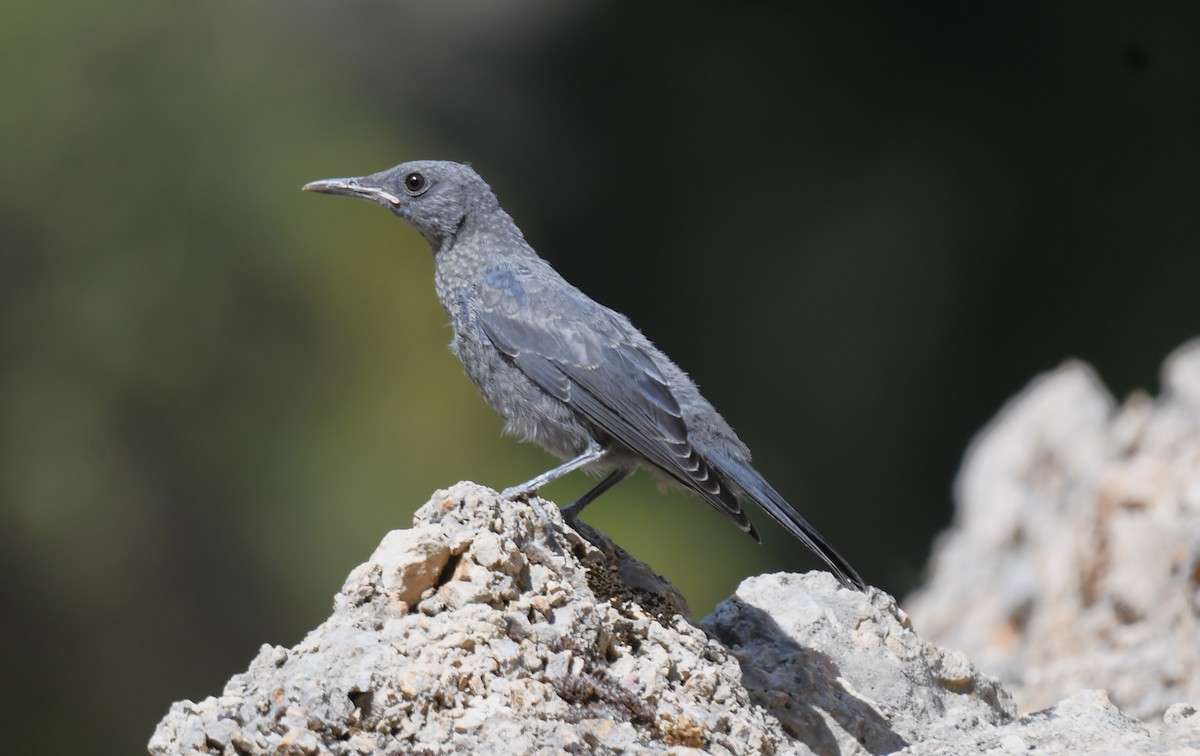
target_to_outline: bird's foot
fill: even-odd
[[[559,512],[565,522],[577,531],[579,522],[578,517],[584,507],[578,506],[579,502],[576,502],[569,505],[563,506],[559,508]]]
[[[563,517],[563,521],[573,530],[579,534],[583,534],[582,522],[580,522],[580,514],[583,510],[582,506],[577,506],[578,502],[574,504],[569,504],[565,506],[559,506],[558,510],[558,514]]]
[[[547,510],[542,507],[539,500],[534,499],[529,502],[537,513],[542,523],[543,529],[545,530],[548,540],[553,540],[552,535],[554,531],[554,522],[550,517]]]
[[[511,501],[523,501],[528,502],[537,493],[536,489],[531,489],[520,486],[515,486],[504,489],[501,493],[501,497]]]
[[[591,540],[585,534],[590,528],[585,530],[583,523],[572,514],[564,511],[565,508],[560,507],[559,511],[564,523],[569,529],[587,540]]]
[[[553,532],[553,522],[540,500],[536,495],[537,491],[524,487],[516,486],[508,488],[501,492],[501,497],[511,501],[528,503],[534,509],[542,523],[544,529],[548,535]]]

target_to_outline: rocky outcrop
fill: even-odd
[[[964,656],[939,650],[917,637],[892,598],[877,590],[867,594],[846,590],[827,574],[761,576],[747,581],[699,627],[686,620],[686,606],[672,587],[593,531],[594,545],[564,525],[553,506],[509,502],[488,489],[464,483],[438,494],[417,513],[413,529],[391,532],[368,561],[354,570],[335,599],[334,614],[295,648],[265,646],[245,673],[235,676],[217,698],[175,704],[150,743],[151,753],[555,753],[700,751],[731,754],[803,752],[885,753],[938,733],[948,736],[966,726],[1002,726],[1016,715],[1011,699],[995,680],[979,674]]]
[[[748,579],[711,616],[692,624],[684,600],[668,583],[593,530],[568,528],[549,501],[514,502],[468,482],[439,493],[416,513],[413,528],[389,533],[369,560],[350,573],[327,620],[295,647],[264,646],[245,673],[233,676],[220,696],[174,704],[148,744],[152,754],[358,754],[761,753],[933,754],[1105,752],[1144,753],[1200,752],[1200,714],[1183,700],[1200,700],[1200,514],[1200,348],[1191,348],[1169,361],[1163,398],[1134,397],[1119,409],[1087,368],[1073,363],[1041,379],[1008,406],[974,443],[958,484],[958,523],[940,542],[928,586],[903,611],[882,591],[850,592],[825,573],[764,575]]]
[[[973,441],[957,483],[957,521],[936,546],[928,583],[905,605],[918,630],[933,641],[962,651],[1009,686],[1024,712],[1042,708],[1086,688],[1105,688],[1114,703],[1133,716],[1157,723],[1171,705],[1181,701],[1200,702],[1200,341],[1178,350],[1165,364],[1160,398],[1137,394],[1118,406],[1089,367],[1071,363],[1033,382]]]

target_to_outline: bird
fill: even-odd
[[[564,463],[502,493],[509,498],[529,498],[550,482],[579,469],[608,474],[561,512],[572,524],[586,506],[639,468],[647,468],[692,491],[757,541],[762,539],[741,505],[744,498],[754,502],[822,560],[845,587],[864,592],[868,586],[846,559],[752,467],[750,451],[687,375],[623,315],[599,303],[567,281],[533,249],[488,184],[468,163],[418,159],[366,176],[317,180],[301,187],[306,191],[365,199],[385,207],[423,237],[433,252],[436,293],[449,318],[453,334],[450,347],[487,403],[505,420],[505,432],[540,445]]]

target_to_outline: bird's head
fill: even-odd
[[[468,165],[445,161],[411,161],[368,176],[313,181],[302,187],[306,191],[352,196],[370,200],[386,207],[424,236],[435,252],[448,240],[453,239],[472,214],[488,212],[497,207],[495,196],[480,176]]]

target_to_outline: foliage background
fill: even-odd
[[[308,179],[369,173],[411,157],[473,161],[540,251],[597,299],[625,312],[696,378],[755,451],[761,468],[876,585],[901,594],[916,584],[933,535],[950,519],[952,478],[971,435],[1034,375],[1074,356],[1091,362],[1119,396],[1139,387],[1155,391],[1160,360],[1198,329],[1200,209],[1200,6],[1057,4],[1028,6],[849,4],[768,12],[753,6],[572,2],[209,1],[203,4],[6,0],[0,13],[0,548],[5,746],[14,753],[137,753],[172,700],[212,695],[266,643],[292,644],[324,616],[345,574],[435,489],[467,477],[503,488],[548,467],[547,456],[498,435],[500,424],[460,374],[432,288],[430,254],[418,237],[377,207],[299,193]],[[813,568],[813,560],[759,514],[767,544],[757,546],[695,501],[637,476],[590,510],[588,518],[682,587],[700,617],[750,573]],[[547,491],[565,503],[588,484],[574,477]]]

